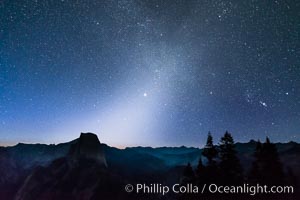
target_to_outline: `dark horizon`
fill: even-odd
[[[138,147],[147,148],[182,148],[180,147],[192,148],[203,149],[205,146],[206,141],[202,141],[203,143],[203,145],[193,146],[184,145],[172,146],[139,146],[141,145],[133,146],[123,146],[123,147],[111,145],[102,141],[101,140],[101,139],[97,133],[92,133],[96,135],[101,143],[110,147],[121,149],[132,148]],[[9,145],[2,145],[0,142],[0,147],[13,147],[19,144],[32,145],[58,145],[72,142],[73,141],[78,139],[79,137],[83,132],[81,132],[78,136],[78,137],[71,140],[57,143],[42,143],[36,142],[38,143],[19,142],[15,144]],[[248,141],[241,142],[239,141],[235,141],[235,144],[245,144],[253,142],[257,142],[259,141],[263,143],[264,141],[265,143],[266,137],[264,140],[256,139],[251,139]],[[276,144],[280,144],[295,143],[300,144],[299,142],[291,140],[291,141],[282,142],[278,141],[273,141],[272,138],[267,137],[271,140],[272,143]],[[218,146],[220,138],[213,138],[215,145]],[[86,133],[90,133],[92,132],[88,132]]]

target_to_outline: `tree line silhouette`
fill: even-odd
[[[237,186],[246,183],[251,185],[255,185],[257,184],[270,186],[296,185],[295,178],[290,168],[286,176],[283,165],[280,160],[278,152],[275,144],[271,143],[269,138],[267,137],[264,143],[257,141],[255,150],[253,153],[253,161],[250,170],[245,171],[242,166],[238,157],[233,137],[227,130],[223,136],[221,137],[219,145],[214,145],[212,136],[209,131],[206,144],[203,149],[197,166],[194,170],[190,163],[188,163],[183,172],[181,183],[184,185],[188,183],[192,183],[201,187],[205,184],[213,184],[233,186]],[[187,196],[183,195],[180,199],[192,199],[191,195]],[[268,195],[261,195],[262,199],[266,199],[266,197],[274,198],[274,196]],[[205,196],[209,195],[207,192]],[[237,198],[237,195],[233,196]]]

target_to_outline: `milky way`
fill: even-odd
[[[267,135],[274,141],[300,141],[300,48],[299,35],[300,31],[299,16],[300,4],[296,1],[268,1],[254,0],[248,1],[202,0],[196,1],[182,0],[146,1],[130,0],[111,1],[85,0],[66,0],[56,1],[38,0],[16,1],[5,0],[0,3],[0,144],[7,145],[23,142],[55,143],[68,141],[77,137],[80,132],[91,131],[97,133],[101,141],[113,146],[133,146],[137,145],[162,146],[184,145],[191,146],[199,146],[204,145],[208,130],[212,132],[216,142],[227,129],[232,133],[236,141],[244,142],[253,139],[264,139]]]

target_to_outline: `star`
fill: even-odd
[[[258,102],[264,107],[267,107],[267,104],[265,102],[261,101]]]

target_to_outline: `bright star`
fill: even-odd
[[[265,102],[261,101],[258,102],[262,105],[262,106],[267,107],[267,104]]]

